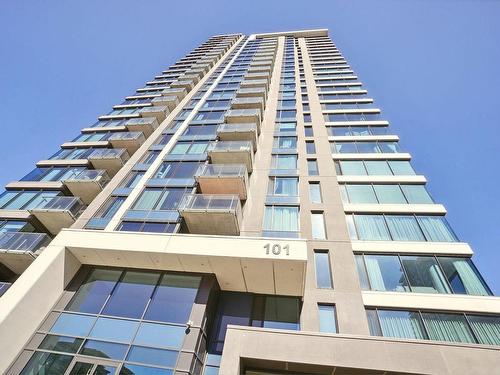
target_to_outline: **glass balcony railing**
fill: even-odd
[[[86,182],[90,181],[98,183],[102,188],[109,182],[110,178],[105,170],[84,170],[80,172],[77,171],[67,177],[63,182]]]
[[[144,137],[142,132],[136,131],[133,131],[129,132],[120,132],[112,133],[108,140],[111,141],[131,140],[132,141],[138,140],[142,140]]]
[[[127,152],[126,150],[121,148],[117,149],[110,149],[104,148],[102,149],[97,149],[92,152],[89,156],[89,159],[122,159]]]
[[[228,165],[224,164],[204,164],[199,166],[195,174],[196,179],[200,177],[207,178],[213,178],[236,177],[245,177],[247,174],[247,169],[245,165],[231,164]]]
[[[47,234],[43,233],[14,232],[13,232],[7,232],[0,234],[0,251],[11,251],[30,252],[34,252],[48,245],[51,239]]]
[[[81,200],[77,197],[56,196],[56,197],[44,199],[40,203],[34,210],[38,210],[63,211],[71,213],[75,218],[79,214],[84,207],[84,205]]]
[[[240,152],[245,151],[252,152],[253,150],[251,141],[219,141],[217,142],[211,142],[208,146],[208,152]]]
[[[240,198],[236,195],[218,195],[196,194],[185,194],[183,197],[179,206],[179,211],[194,211],[201,212],[199,211],[207,212],[214,211],[231,212],[235,212],[241,208]]]

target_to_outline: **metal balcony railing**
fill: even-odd
[[[66,177],[66,178],[63,182],[69,181],[70,182],[77,182],[92,181],[98,183],[102,188],[109,182],[110,178],[105,170],[82,170],[84,171],[74,173]]]
[[[105,148],[101,149],[97,149],[92,152],[89,156],[89,159],[122,159],[125,153],[126,155],[126,150],[121,148],[119,149],[110,149]]]

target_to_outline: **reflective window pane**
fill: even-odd
[[[57,351],[71,353],[76,353],[80,347],[83,342],[83,339],[54,335],[47,335],[43,340],[39,346],[40,349],[52,350]]]
[[[403,204],[407,203],[405,198],[399,186],[397,185],[373,185],[376,194],[378,199],[379,203],[384,204]]]
[[[386,291],[395,291],[402,292],[409,291],[409,288],[399,260],[397,256],[383,255],[364,255],[367,275],[371,286],[371,290]]]
[[[411,288],[413,292],[428,293],[451,293],[451,291],[447,284],[447,282],[435,258],[430,256],[402,256],[401,260],[405,269]]]
[[[193,276],[172,274],[166,274],[163,277],[154,295],[145,315],[145,319],[151,320],[185,324],[189,320],[189,316],[197,293],[201,278],[197,276]]]
[[[470,259],[466,258],[450,257],[438,257],[438,260],[454,293],[477,295],[491,295],[489,289]]]
[[[137,362],[168,367],[174,367],[178,356],[178,352],[174,351],[164,350],[160,349],[148,348],[137,346],[132,346],[127,357],[127,361]]]
[[[330,265],[329,255],[328,251],[314,251],[315,262],[316,278],[316,283],[318,288],[332,288],[332,279]]]
[[[186,335],[186,328],[179,326],[173,326],[151,323],[142,323],[134,340],[134,344],[140,345],[160,347],[167,347],[175,349],[180,349],[185,335]]]
[[[95,317],[75,314],[62,313],[54,324],[50,330],[52,333],[56,333],[64,335],[77,336],[87,336],[94,323],[96,319]]]
[[[124,364],[120,372],[120,375],[169,375],[173,374],[173,370],[157,368],[155,367],[140,366],[138,365]]]
[[[373,189],[371,185],[346,185],[346,189],[348,193],[350,203],[374,203],[372,204],[378,203],[374,193]]]
[[[70,363],[72,359],[72,356],[66,355],[42,352],[35,352],[25,367],[20,374],[23,375],[59,375],[64,374]]]
[[[490,345],[500,345],[500,316],[486,316],[468,315],[467,317],[476,336],[479,342],[483,344]]]
[[[99,317],[89,336],[93,338],[98,339],[109,341],[127,342],[131,341],[139,325],[138,322],[126,320]]]
[[[264,319],[263,327],[267,328],[290,329],[297,330],[299,327],[299,320],[300,314],[299,299],[292,297],[266,296]]]
[[[82,354],[97,357],[107,358],[120,360],[124,358],[128,345],[111,343],[92,340],[87,340],[84,345],[80,352]]]
[[[318,304],[318,308],[319,328],[320,332],[331,333],[336,333],[337,331],[336,325],[335,308],[333,305]]]
[[[117,316],[136,318],[141,318],[147,303],[151,296],[155,286],[158,281],[160,274],[151,272],[126,271],[125,275],[114,291],[103,311],[103,314]]]
[[[67,306],[66,310],[76,311],[90,313],[98,313],[102,307],[119,278],[122,272],[121,270],[102,269],[96,268],[91,273],[87,279],[79,288],[77,292]]]

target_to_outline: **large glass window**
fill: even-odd
[[[139,210],[176,210],[183,195],[188,192],[188,188],[146,188],[139,197],[132,207],[132,209]]]
[[[362,161],[358,160],[354,161],[344,160],[335,160],[337,174],[344,175],[415,175],[415,172],[408,161],[390,160],[391,161],[379,160],[368,160]]]
[[[290,206],[266,206],[265,210],[264,219],[264,230],[271,231],[298,231],[299,209],[298,207]]]
[[[80,271],[89,273],[78,286],[72,299],[63,312],[56,310],[50,313],[50,320],[55,320],[48,332],[40,331],[36,335],[44,335],[38,348],[26,366],[22,373],[27,375],[42,374],[63,374],[75,353],[93,357],[106,358],[120,361],[127,360],[137,362],[132,367],[144,371],[149,371],[147,366],[162,366],[170,368],[158,372],[153,368],[154,374],[170,374],[177,363],[178,351],[183,344],[186,334],[186,327],[201,281],[201,276],[187,274],[143,271],[96,267]],[[286,320],[287,316],[280,313],[281,306],[276,308],[271,306],[269,313],[278,312],[278,323]],[[80,273],[74,280],[80,280],[84,275]],[[57,354],[62,352],[68,355]]]
[[[361,254],[356,256],[356,261],[361,284],[363,289],[386,291],[409,291],[423,293],[453,293],[477,295],[490,295],[491,293],[470,260],[466,258],[425,256],[421,255],[383,255]]]
[[[270,178],[268,190],[269,195],[294,196],[298,196],[298,178],[292,177],[273,177],[275,178]]]
[[[273,155],[272,158],[272,166],[270,166],[274,169],[297,169],[297,155]]]
[[[451,242],[458,241],[445,219],[441,216],[405,215],[347,215],[348,228],[352,239],[367,240],[384,240],[407,241],[422,241]]]
[[[160,273],[131,271],[126,272],[110,298],[103,311],[103,314],[124,317],[137,318],[141,317],[147,304],[158,281]]]

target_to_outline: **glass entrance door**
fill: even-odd
[[[103,362],[90,361],[82,360],[75,360],[66,373],[68,375],[116,375],[117,365]]]

